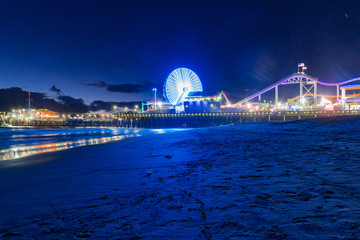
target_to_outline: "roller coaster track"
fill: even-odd
[[[360,81],[360,77],[355,78],[351,79],[341,82],[334,83],[324,82],[317,79],[319,78],[315,78],[304,73],[294,73],[289,76],[282,79],[263,89],[236,103],[235,105],[241,105],[265,93],[274,88],[278,87],[279,85],[292,84],[298,83],[301,84],[312,84],[316,83],[321,85],[330,86],[334,86],[338,87],[352,82],[359,81]],[[317,95],[320,96],[322,95]]]
[[[321,94],[317,94],[318,97],[333,98],[337,98],[337,95],[331,95]],[[351,94],[347,95],[347,97],[351,98],[360,97],[360,94]],[[300,98],[300,96],[296,96],[296,97],[290,99],[292,100],[296,100]],[[310,94],[304,94],[303,96],[305,97],[309,96],[313,96]]]

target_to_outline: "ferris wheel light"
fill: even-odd
[[[164,87],[164,93],[165,97],[170,104],[174,106],[180,105],[183,102],[190,92],[201,92],[203,91],[201,82],[197,75],[191,70],[187,68],[178,68],[171,72],[165,82]]]

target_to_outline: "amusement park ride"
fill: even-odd
[[[177,68],[171,72],[165,81],[163,89],[164,98],[166,99],[166,103],[154,100],[142,104],[142,112],[163,113],[170,113],[193,112],[212,112],[219,111],[221,106],[231,106],[230,102],[223,91],[211,94],[203,92],[202,84],[198,76],[191,70],[187,68]],[[145,110],[144,106],[147,106],[147,110]]]
[[[334,83],[325,82],[318,80],[319,79],[308,75],[303,72],[307,69],[303,63],[298,63],[298,72],[286,77],[262,90],[257,92],[242,100],[235,104],[236,106],[240,106],[244,104],[257,97],[258,97],[260,103],[261,95],[275,88],[275,110],[278,110],[279,105],[278,100],[279,93],[278,89],[280,85],[293,84],[299,84],[299,96],[291,99],[294,100],[299,98],[301,103],[305,103],[305,97],[309,97],[313,99],[313,104],[315,108],[319,106],[318,101],[318,97],[323,97],[319,107],[323,107],[325,102],[334,106],[341,106],[344,110],[348,105],[345,103],[353,105],[353,107],[357,106],[360,101],[360,98],[357,98],[360,94],[346,95],[346,90],[360,90],[360,85],[347,85],[353,82],[360,81],[360,78],[354,78],[346,81]],[[319,85],[336,87],[336,95],[326,95],[318,93],[318,87]],[[331,102],[330,100],[325,101],[326,98],[336,98],[336,101]],[[340,91],[341,89],[341,98],[340,95]],[[351,96],[353,98],[348,98]]]
[[[354,78],[346,81],[334,83],[324,82],[306,74],[305,71],[307,68],[304,63],[298,63],[298,72],[282,79],[232,105],[222,90],[220,94],[205,95],[200,79],[193,71],[187,68],[178,68],[171,72],[165,82],[163,92],[167,103],[161,103],[157,106],[149,102],[146,104],[151,106],[148,112],[154,112],[162,110],[162,112],[223,112],[249,110],[269,110],[273,111],[284,110],[293,110],[302,111],[311,105],[311,110],[334,110],[334,108],[341,109],[360,109],[360,93],[355,93],[356,90],[360,90],[360,84],[356,85],[349,85],[349,84],[360,80],[360,78]],[[279,86],[286,85],[293,85],[299,84],[299,96],[291,98],[284,104],[279,104]],[[261,105],[261,99],[265,94],[274,89],[275,91],[274,100],[274,104],[265,104]],[[326,86],[336,87],[336,95],[323,94],[319,94],[319,85]],[[350,95],[345,94],[350,90],[355,92]]]

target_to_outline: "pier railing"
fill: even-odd
[[[82,119],[65,119],[67,118],[52,119],[10,120],[8,123],[14,126],[54,127],[114,127],[131,128],[135,127],[140,128],[178,128],[187,127],[191,128],[196,127],[204,127],[256,122],[281,122],[323,117],[348,116],[353,116],[360,115],[360,110],[336,110],[334,111],[288,111],[266,112],[244,112],[222,113],[184,113],[176,114],[154,113],[124,113],[114,114],[114,119],[100,119],[96,118]]]

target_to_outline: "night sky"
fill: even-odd
[[[308,67],[307,73],[324,81],[334,82],[360,76],[360,1],[264,1],[85,1],[28,1],[0,0],[0,88],[19,87],[25,90],[46,93],[50,96],[55,96],[60,91],[66,95],[84,99],[87,104],[98,99],[106,101],[143,101],[151,99],[153,87],[157,87],[161,95],[164,81],[168,74],[177,67],[187,67],[195,71],[202,81],[205,90],[225,90],[233,98],[245,96],[250,91],[256,91],[296,71],[298,62],[304,62]]]

